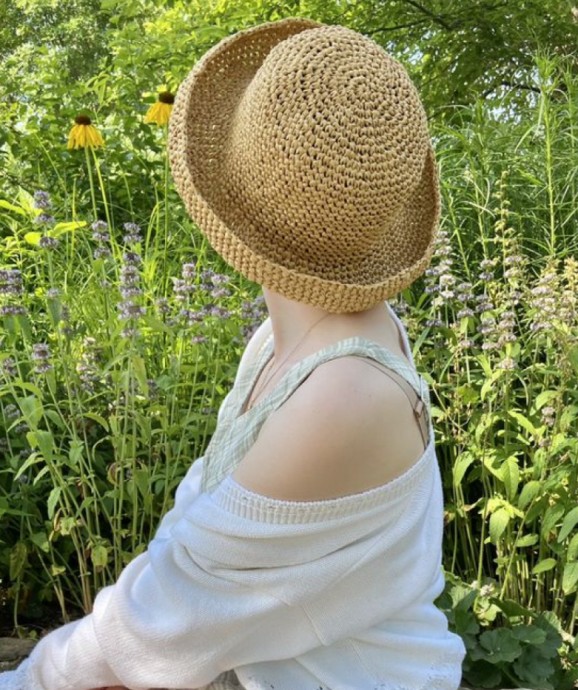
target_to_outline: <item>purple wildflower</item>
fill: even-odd
[[[23,316],[27,314],[25,307],[21,305],[4,305],[0,307],[0,316],[13,316],[11,317],[19,316]]]
[[[128,222],[123,225],[126,234],[123,236],[123,240],[124,244],[136,244],[142,241],[141,229],[136,223]]]
[[[110,241],[110,235],[108,231],[108,224],[102,220],[96,220],[91,224],[92,234],[92,239],[98,244],[93,253],[94,260],[110,258],[111,254],[111,250],[107,245]]]
[[[202,322],[204,318],[205,314],[201,311],[197,311],[190,309],[181,309],[179,313],[179,317],[189,326],[193,325],[193,324]]]
[[[46,210],[51,208],[51,202],[50,195],[45,191],[39,190],[34,193],[34,198],[33,207],[37,209]]]
[[[39,214],[34,218],[34,223],[40,225],[53,225],[55,222],[55,218],[51,215],[43,212]]]
[[[45,373],[53,368],[49,361],[51,354],[48,344],[44,343],[38,343],[33,345],[32,359],[36,362],[35,371],[37,373]]]
[[[155,300],[155,306],[158,314],[164,315],[170,313],[170,308],[167,297],[162,297]]]
[[[45,237],[40,238],[39,243],[40,248],[49,250],[53,250],[57,248],[59,244],[59,240],[48,236],[43,236]]]
[[[230,282],[230,280],[228,276],[224,274],[213,273],[211,277],[211,281],[215,286],[222,285],[226,284]]]
[[[128,265],[137,266],[142,263],[142,257],[135,252],[129,251],[123,252],[123,261]]]
[[[101,352],[96,346],[96,340],[88,335],[83,340],[82,344],[83,348],[79,360],[76,365],[76,370],[79,376],[81,383],[81,389],[88,393],[94,393],[95,389],[95,383],[99,381],[98,364]]]
[[[541,409],[542,423],[546,425],[552,427],[555,423],[555,419],[554,417],[555,413],[555,409],[551,406],[546,406]]]
[[[140,275],[138,265],[141,260],[139,255],[132,252],[125,252],[123,256],[123,264],[120,271],[120,282],[119,289],[123,299],[117,306],[119,313],[118,319],[128,322],[121,333],[122,337],[135,337],[138,333],[136,324],[137,320],[146,314],[146,308],[139,303],[138,298],[142,297],[143,292],[140,286]]]
[[[119,320],[126,320],[137,319],[145,315],[146,309],[140,305],[132,301],[127,299],[118,304],[119,316]]]
[[[111,256],[111,252],[109,248],[105,247],[98,247],[93,251],[93,256],[95,260],[103,258],[108,258]]]
[[[15,296],[23,294],[23,281],[21,272],[16,269],[0,269],[0,294]]]
[[[497,368],[499,369],[508,370],[512,370],[516,369],[516,362],[511,357],[507,357],[502,360],[502,361],[498,363]]]
[[[194,279],[196,273],[197,267],[196,262],[191,262],[183,264],[182,269],[182,275],[185,280],[190,281]]]
[[[133,326],[126,326],[121,332],[121,336],[124,338],[128,339],[136,337],[140,334],[137,328]]]
[[[17,366],[15,361],[12,357],[8,357],[0,362],[0,369],[6,378],[13,378],[18,375],[18,371]]]
[[[100,220],[96,220],[91,224],[91,228],[93,232],[106,232],[108,229],[108,225],[106,221]]]
[[[20,412],[16,405],[12,404],[7,404],[4,408],[3,412],[5,420],[12,421],[20,417]]]
[[[471,309],[467,307],[465,307],[458,311],[456,315],[456,318],[461,319],[461,318],[470,317],[474,316],[475,312]]]
[[[533,332],[537,332],[547,330],[552,327],[552,320],[556,317],[557,309],[557,301],[556,297],[559,289],[559,281],[555,266],[549,263],[541,274],[538,280],[538,284],[530,291],[532,296],[531,305],[534,309],[534,313],[530,329]]]

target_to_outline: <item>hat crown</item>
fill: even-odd
[[[417,92],[404,67],[370,39],[342,26],[324,26],[303,31],[278,43],[267,56],[246,87],[234,113],[225,165],[229,197],[255,219],[257,225],[268,229],[272,259],[281,261],[289,255],[296,269],[300,258],[309,271],[316,260],[329,272],[340,263],[362,261],[382,237],[393,230],[397,218],[419,184],[429,146],[427,118]]]
[[[439,180],[434,151],[429,141],[426,118],[417,93],[403,67],[370,39],[344,27],[324,26],[308,19],[289,18],[245,29],[221,40],[198,61],[178,90],[169,126],[170,162],[176,186],[192,218],[221,257],[244,276],[291,299],[338,313],[362,311],[402,291],[425,271],[434,250],[440,210]]]

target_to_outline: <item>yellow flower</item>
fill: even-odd
[[[72,128],[69,134],[67,147],[68,149],[85,148],[95,148],[104,146],[104,141],[101,135],[94,125],[92,125],[91,120],[87,115],[80,115],[75,118],[75,124]]]
[[[168,124],[174,101],[174,96],[171,92],[166,91],[159,93],[157,102],[150,107],[144,118],[144,123],[155,123],[162,126]]]

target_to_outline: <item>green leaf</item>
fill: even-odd
[[[538,436],[538,430],[532,423],[529,419],[519,412],[514,410],[508,410],[508,414],[516,420],[522,428],[529,432],[533,436]]]
[[[572,593],[577,589],[578,577],[578,561],[574,561],[565,564],[563,574],[562,588],[565,595],[568,595]]]
[[[578,560],[578,533],[572,537],[569,543],[567,550],[566,555],[568,561]]]
[[[542,560],[532,569],[531,574],[539,574],[548,571],[552,569],[557,565],[557,561],[553,558],[547,558]]]
[[[62,535],[65,536],[69,535],[77,526],[77,522],[75,518],[71,517],[64,517],[59,522],[59,530]]]
[[[561,518],[565,511],[565,507],[561,503],[557,503],[549,507],[546,511],[543,518],[541,529],[541,533],[544,538],[547,539],[551,530],[555,529],[556,525]]]
[[[100,425],[108,432],[109,430],[109,424],[106,419],[99,415],[95,413],[90,412],[86,412],[83,416],[96,422]]]
[[[539,536],[534,533],[532,534],[528,534],[523,536],[516,541],[515,544],[516,547],[521,548],[533,546],[539,542]]]
[[[65,222],[57,223],[51,230],[49,234],[53,237],[58,237],[63,234],[74,231],[80,228],[86,227],[88,224],[84,221],[71,221],[69,222]]]
[[[527,483],[523,487],[518,499],[518,506],[523,509],[532,502],[535,497],[538,493],[541,487],[541,483],[536,480],[532,480]]]
[[[34,246],[38,246],[39,242],[43,235],[39,232],[33,231],[35,232],[29,232],[24,235],[24,240],[29,244]]]
[[[458,457],[452,468],[454,487],[459,487],[467,469],[474,462],[474,455],[469,451],[463,451]]]
[[[27,396],[29,397],[17,399],[17,402],[27,423],[31,429],[35,429],[43,414],[43,406],[40,400],[35,396]]]
[[[532,625],[518,625],[511,628],[512,634],[514,638],[522,642],[537,646],[543,644],[545,641],[547,636],[545,631]]]
[[[143,395],[148,396],[149,392],[149,388],[146,374],[146,370],[145,363],[143,358],[137,355],[131,355],[131,361],[133,368],[134,374],[136,378],[140,388]]]
[[[499,599],[496,597],[490,597],[490,601],[501,609],[508,618],[519,617],[529,617],[535,615],[532,611],[522,606],[516,601],[509,599]]]
[[[503,475],[503,480],[506,491],[506,494],[509,501],[513,501],[518,489],[519,481],[519,469],[516,457],[514,456],[509,456],[502,465]]]
[[[51,519],[53,518],[56,506],[58,502],[62,491],[60,487],[54,487],[51,491],[47,502],[48,518]]]
[[[108,551],[107,547],[101,544],[93,546],[91,550],[91,559],[94,565],[98,568],[102,568],[106,566],[108,562]]]
[[[146,468],[138,468],[134,473],[134,480],[137,487],[141,495],[145,498],[150,496],[150,489],[151,491],[149,476],[149,470]]]
[[[84,448],[84,444],[78,439],[73,439],[70,444],[69,453],[69,466],[73,467],[77,466],[79,462],[82,458]]]
[[[456,395],[466,404],[477,402],[479,398],[479,394],[473,387],[466,384],[456,387]]]
[[[49,541],[45,532],[41,531],[33,534],[30,536],[30,540],[41,550],[46,553],[49,553],[50,549]]]
[[[578,375],[578,345],[571,348],[568,353],[568,358],[577,375]]]
[[[540,392],[536,397],[534,403],[535,409],[539,410],[546,405],[559,396],[559,392],[554,390],[546,390]]]
[[[491,663],[496,664],[507,662],[513,662],[521,654],[522,648],[518,640],[515,639],[510,629],[502,628],[496,630],[486,631],[481,634],[479,640],[482,647],[486,650],[485,659]]]
[[[51,462],[53,459],[54,439],[51,432],[46,430],[36,429],[38,430],[27,432],[27,438],[31,446],[34,448],[38,447],[46,462]]]
[[[20,215],[26,215],[25,211],[21,207],[17,206],[14,205],[6,201],[7,200],[0,199],[0,208],[3,208],[14,212]]]
[[[16,543],[10,552],[9,561],[9,576],[12,581],[16,580],[20,577],[26,566],[28,561],[28,553],[26,544],[21,541]]]
[[[491,514],[489,524],[489,530],[492,543],[497,544],[501,536],[505,530],[511,517],[505,508],[500,508]]]
[[[27,469],[33,465],[37,464],[37,463],[41,462],[42,458],[38,453],[34,452],[29,455],[24,462],[19,468],[14,478],[17,479],[26,472]]]
[[[524,649],[519,658],[514,661],[513,668],[520,679],[533,687],[548,688],[552,687],[549,683],[545,683],[546,679],[551,676],[553,669],[551,661],[540,654],[540,649],[534,646],[529,646]]]
[[[578,506],[570,511],[564,518],[557,540],[559,544],[560,543],[565,540],[578,522]]]

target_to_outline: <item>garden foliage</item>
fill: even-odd
[[[576,33],[570,5],[564,15],[554,2],[524,2],[525,10],[490,3],[344,2],[163,2],[159,0],[78,0],[57,6],[48,0],[22,0],[2,9],[5,26],[20,25],[20,39],[8,34],[0,52],[4,75],[0,105],[0,435],[0,629],[43,623],[47,610],[66,619],[90,608],[95,592],[116,577],[124,565],[145,547],[191,461],[201,456],[215,426],[217,410],[231,383],[245,342],[265,314],[258,290],[223,265],[187,216],[169,178],[165,126],[144,123],[143,117],[159,91],[174,91],[196,58],[223,36],[259,21],[297,15],[346,24],[373,36],[409,66],[426,103],[442,181],[442,222],[434,258],[424,278],[390,302],[407,325],[419,369],[431,383],[437,450],[445,491],[444,567],[448,586],[437,602],[468,647],[463,679],[480,688],[517,687],[569,690],[578,679],[576,634],[578,574],[578,369],[577,135],[578,77],[571,45]],[[77,114],[87,113],[104,138],[105,147],[66,150],[67,135]]]

